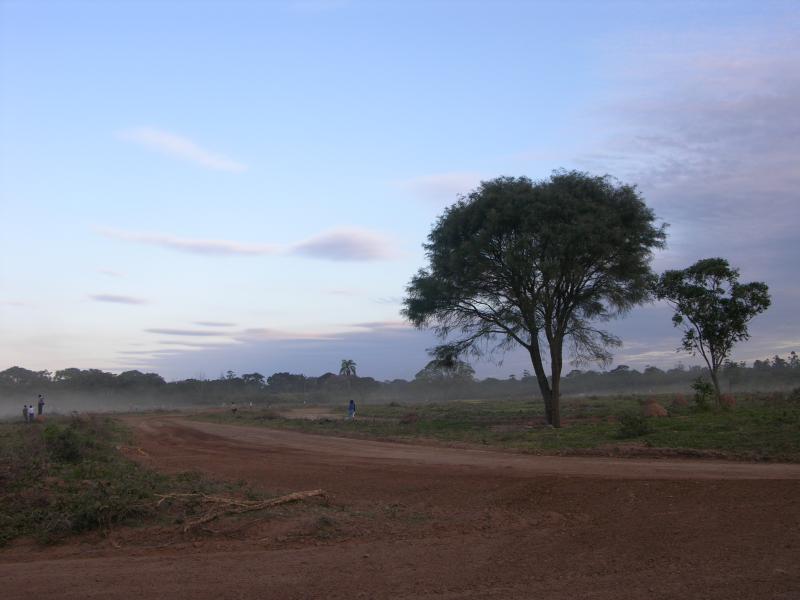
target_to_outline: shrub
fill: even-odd
[[[53,461],[57,462],[78,463],[82,460],[87,447],[91,445],[89,440],[79,432],[74,424],[64,427],[54,424],[50,424],[44,430],[43,435],[48,453]]]
[[[624,439],[639,437],[653,432],[653,428],[649,420],[644,416],[636,414],[624,414],[619,419],[618,437]]]
[[[710,407],[710,402],[714,394],[714,387],[710,382],[699,376],[691,385],[691,388],[695,391],[694,398],[696,410],[708,410]]]

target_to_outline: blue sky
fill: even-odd
[[[800,10],[796,2],[219,2],[0,2],[0,295],[0,369],[17,364],[36,369],[69,367],[156,370],[171,378],[218,375],[222,370],[319,373],[337,369],[340,358],[356,359],[361,374],[384,378],[409,377],[425,363],[431,335],[407,329],[398,313],[405,284],[424,261],[421,244],[441,210],[484,178],[507,175],[547,176],[554,167],[579,168],[637,183],[659,216],[670,224],[669,248],[656,257],[655,268],[684,267],[700,257],[723,255],[742,268],[742,278],[768,281],[775,305],[752,324],[752,340],[736,349],[742,361],[800,348],[800,327],[796,318],[800,165]],[[666,307],[648,305],[612,327],[625,341],[616,363],[670,366],[682,358]],[[518,373],[528,365],[513,352],[500,367],[490,360],[477,365],[479,375]]]

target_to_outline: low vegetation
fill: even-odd
[[[724,408],[716,408],[681,395],[647,397],[633,396],[567,398],[564,403],[564,428],[546,427],[540,404],[513,400],[465,400],[445,403],[361,405],[355,422],[345,419],[345,406],[331,412],[331,416],[316,419],[280,418],[276,409],[207,413],[196,418],[226,423],[258,425],[322,434],[401,440],[431,440],[451,444],[461,443],[487,445],[535,453],[659,454],[659,448],[666,455],[713,456],[757,460],[800,461],[800,402],[796,393],[751,394],[737,398],[735,403]],[[666,407],[666,417],[644,417],[644,407],[654,401]]]
[[[107,417],[88,417],[55,419],[46,424],[0,423],[0,547],[17,537],[31,537],[42,543],[52,543],[72,534],[95,530],[106,532],[115,525],[137,525],[147,522],[165,521],[180,524],[203,511],[202,494],[225,492],[241,495],[248,492],[239,485],[231,485],[208,481],[196,473],[166,476],[145,468],[126,458],[119,448],[129,442],[129,433],[119,422]],[[177,503],[158,503],[160,495],[186,493],[188,501]]]

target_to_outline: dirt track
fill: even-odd
[[[167,471],[201,470],[219,478],[247,481],[272,494],[322,487],[331,494],[331,507],[305,503],[283,511],[236,536],[181,540],[159,549],[135,531],[118,536],[114,543],[76,544],[47,550],[19,547],[0,553],[2,598],[545,598],[549,599],[690,598],[800,599],[800,466],[720,462],[542,457],[334,438],[265,429],[194,422],[173,416],[132,419],[144,454],[141,461]]]

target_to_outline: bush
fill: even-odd
[[[691,385],[691,388],[695,391],[694,400],[696,409],[702,411],[709,410],[711,401],[714,395],[714,387],[710,382],[699,376]]]
[[[619,419],[618,437],[624,439],[639,437],[653,432],[652,426],[649,420],[644,416],[636,414],[624,414]]]
[[[78,463],[83,459],[87,447],[91,446],[91,442],[83,435],[78,431],[75,424],[70,425],[66,427],[62,427],[55,424],[50,424],[44,430],[43,435],[48,453],[53,461],[57,462]]]

